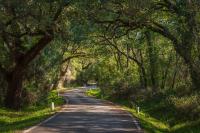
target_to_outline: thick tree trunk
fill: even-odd
[[[194,65],[190,64],[189,67],[191,77],[194,89],[199,91],[200,89],[200,67],[196,67],[199,65]]]
[[[182,36],[183,37],[182,41],[183,45],[181,48],[182,54],[185,61],[188,66],[190,71],[190,75],[192,80],[193,86],[195,89],[199,91],[200,89],[200,66],[199,62],[200,62],[199,58],[198,58],[200,51],[198,51],[197,47],[199,46],[199,39],[198,35],[199,31],[196,29],[198,29],[197,24],[198,26],[197,16],[197,12],[192,10],[191,11],[191,12],[185,16],[186,20],[186,24],[188,29]],[[188,4],[192,9],[194,3],[190,2]],[[197,51],[194,52],[193,49],[197,49]]]
[[[65,79],[66,74],[68,70],[70,62],[70,58],[67,62],[66,60],[66,66],[63,66],[66,68],[62,68],[64,67],[62,66],[61,65],[60,72],[59,76],[57,80],[54,84],[52,88],[54,89],[61,88],[63,87]]]
[[[50,34],[48,34],[39,39],[39,40],[31,49],[24,54],[19,56],[18,57],[19,51],[15,51],[14,54],[14,60],[13,64],[15,64],[16,65],[12,71],[7,73],[8,77],[7,81],[8,85],[7,92],[4,103],[6,107],[18,110],[22,106],[21,103],[21,96],[23,84],[22,85],[23,81],[24,70],[28,65],[39,53],[46,45],[50,43],[53,38],[54,37]]]
[[[69,68],[70,61],[71,60],[67,61],[67,63],[64,69],[65,70],[61,70],[59,79],[58,84],[57,88],[58,87],[59,88],[63,88],[66,78],[67,70],[68,72]]]
[[[197,57],[193,55],[192,57],[191,53],[192,52],[187,50],[187,49],[181,49],[182,53],[181,53],[178,54],[184,59],[185,64],[187,64],[190,74],[192,82],[193,88],[199,91],[200,89],[200,63],[199,65],[200,60],[195,60],[195,57]],[[182,54],[185,53],[187,54]]]
[[[16,109],[16,110],[20,109],[21,105],[21,98],[22,90],[23,76],[23,72],[20,70],[16,70],[10,73],[9,74],[9,78],[7,79],[8,85],[7,92],[5,100],[5,106],[9,108]]]

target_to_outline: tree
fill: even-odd
[[[0,64],[0,68],[1,72],[5,75],[8,86],[7,87],[7,92],[5,100],[5,106],[10,108],[19,109],[21,105],[20,106],[22,87],[23,85],[24,75],[29,64],[34,60],[37,55],[39,55],[41,50],[53,40],[55,35],[57,31],[61,30],[58,25],[62,22],[61,16],[64,9],[69,5],[69,1],[61,1],[63,0],[55,1],[33,1],[27,0],[23,1],[13,0],[3,0],[0,4],[1,9],[0,34],[1,45],[6,49],[5,55],[6,59],[6,62],[1,60]]]
[[[199,54],[199,29],[200,25],[199,24],[199,6],[198,0],[192,0],[194,1],[188,0],[177,1],[167,0],[152,0],[148,2],[141,2],[136,0],[134,5],[129,3],[130,1],[125,2],[120,0],[119,2],[113,1],[102,3],[102,6],[99,6],[98,11],[96,10],[96,14],[94,18],[93,18],[96,23],[106,26],[108,30],[112,32],[112,35],[115,35],[120,29],[124,28],[125,34],[131,31],[137,30],[141,30],[144,28],[157,33],[161,35],[171,41],[176,51],[184,60],[187,65],[189,69],[193,85],[196,90],[199,90],[200,82],[200,71],[199,59],[200,61]],[[112,6],[113,8],[108,9],[108,6]],[[107,17],[104,16],[108,13]]]

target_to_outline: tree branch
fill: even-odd
[[[53,37],[52,35],[48,34],[47,34],[41,38],[30,50],[25,53],[27,54],[24,54],[22,58],[19,62],[20,65],[25,66],[29,64],[38,54],[46,45],[52,41]]]
[[[109,43],[104,45],[108,45],[114,47],[119,53],[128,58],[132,60],[138,64],[140,67],[141,65],[141,63],[135,58],[129,55],[128,55],[120,50],[116,45],[115,46],[116,42],[114,41],[115,44],[113,44],[113,42],[112,42],[107,38],[105,36],[101,36],[103,37],[103,40],[104,38],[106,42],[107,42]]]
[[[158,23],[154,22],[151,23],[153,24],[146,23],[145,26],[146,28],[152,30],[150,31],[156,32],[167,38],[173,42],[173,44],[177,46],[179,43],[176,37],[170,33],[169,29],[166,27],[165,27]]]
[[[74,58],[85,57],[89,57],[90,55],[89,54],[81,53],[77,53],[77,54],[69,56],[70,57],[65,58],[62,62],[62,64]]]
[[[53,23],[48,27],[47,25],[47,29],[46,32],[44,32],[45,35],[28,51],[25,53],[19,62],[18,63],[17,61],[18,65],[23,66],[27,66],[39,53],[43,48],[53,40],[53,36],[54,30],[53,32],[54,23],[59,17],[63,10],[65,6],[69,5],[69,3],[61,3],[53,18]],[[39,34],[41,34],[40,32]]]

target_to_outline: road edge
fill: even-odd
[[[59,110],[57,111],[51,116],[45,119],[39,123],[26,129],[21,132],[23,133],[27,133],[36,128],[45,123],[59,115],[62,111],[65,105],[66,106],[68,104],[69,100],[65,99],[65,104],[61,105]]]
[[[108,104],[110,104],[117,107],[125,112],[133,119],[133,123],[134,123],[137,129],[138,130],[142,132],[143,130],[140,125],[140,123],[138,119],[136,118],[138,117],[133,116],[133,114],[124,108],[123,107],[122,105],[115,103],[105,99],[99,99],[94,96],[90,96],[85,94],[84,95],[89,97],[92,98],[103,101],[104,102]]]

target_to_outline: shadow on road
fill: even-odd
[[[38,127],[29,132],[34,133],[52,133],[56,132],[63,133],[138,133],[143,131],[139,129],[138,122],[133,118],[132,118],[128,112],[122,110],[118,107],[93,98],[88,97],[83,94],[84,91],[80,90],[74,90],[72,91],[67,93],[63,95],[63,96],[69,100],[69,104],[65,105],[64,106],[61,112],[58,114],[52,119],[42,124]]]

